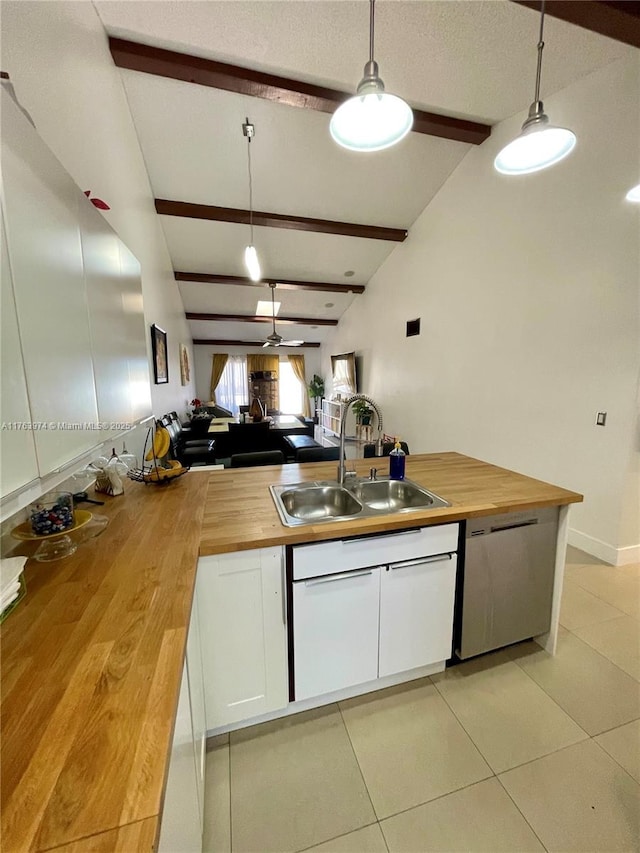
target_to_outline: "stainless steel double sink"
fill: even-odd
[[[403,513],[420,509],[429,509],[451,506],[448,502],[410,480],[393,480],[383,478],[376,480],[360,479],[342,486],[336,481],[321,481],[275,486],[269,486],[273,499],[283,524],[287,526],[294,526],[369,517],[384,514]]]

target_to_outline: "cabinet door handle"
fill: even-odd
[[[452,553],[445,553],[447,554],[442,554],[410,560],[390,565],[391,570],[401,569],[419,565],[443,561],[452,559]]]
[[[369,571],[353,572],[333,575],[311,580],[305,581],[305,586],[312,586],[329,583],[351,578],[367,576],[373,574],[373,570],[367,570]]]
[[[282,620],[284,625],[286,625],[286,571],[284,561],[282,558],[281,565],[281,586],[282,608]]]
[[[342,539],[341,541],[343,545],[361,544],[365,541],[374,541],[380,539],[387,539],[410,535],[418,535],[421,533],[421,529],[413,529],[395,532],[388,532],[377,535],[369,535]]]

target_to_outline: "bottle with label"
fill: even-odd
[[[389,472],[389,478],[395,480],[403,480],[405,477],[405,460],[406,454],[402,449],[400,441],[396,439],[395,445],[389,456],[390,463]]]
[[[266,410],[262,402],[258,396],[254,396],[254,397],[251,403],[249,413],[254,423],[255,422],[260,422],[264,418],[266,414]]]

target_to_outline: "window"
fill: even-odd
[[[216,390],[216,400],[217,404],[232,411],[234,416],[239,414],[239,405],[248,405],[248,387],[246,357],[239,355],[230,355]]]
[[[303,390],[301,382],[296,377],[288,359],[281,359],[279,363],[279,405],[280,411],[284,414],[300,414],[303,410]]]

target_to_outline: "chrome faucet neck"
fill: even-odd
[[[348,411],[352,404],[358,400],[363,400],[372,408],[377,418],[378,436],[376,447],[382,447],[383,424],[382,415],[378,406],[373,399],[364,394],[354,394],[346,399],[343,403],[342,414],[340,424],[340,434],[339,457],[338,473],[337,477],[339,485],[344,485],[346,468],[345,463],[345,451],[346,423]]]

